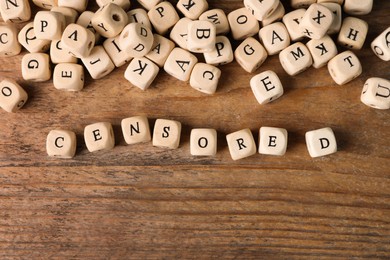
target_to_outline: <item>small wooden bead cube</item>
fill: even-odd
[[[327,32],[332,24],[333,20],[333,13],[329,9],[322,5],[318,4],[312,4],[306,11],[299,25],[304,35],[309,38],[314,39],[319,39],[323,37]]]
[[[97,43],[100,39],[101,36],[95,29],[92,25],[91,20],[94,15],[94,13],[90,11],[83,11],[85,12],[81,13],[77,20],[77,24],[82,26],[89,30],[94,34],[95,38],[95,43]]]
[[[333,40],[327,35],[322,38],[318,40],[314,39],[311,39],[306,45],[309,50],[313,60],[313,67],[317,69],[322,67],[326,65],[330,59],[337,55],[338,51],[336,46]]]
[[[327,34],[334,34],[339,33],[342,23],[342,9],[340,4],[335,3],[331,3],[325,2],[327,3],[320,3],[327,8],[332,12],[333,16],[333,21],[330,27],[327,32]]]
[[[368,14],[372,11],[373,5],[374,0],[345,0],[343,8],[345,13],[352,15],[364,15]]]
[[[83,66],[78,64],[72,63],[62,63],[56,65],[54,69],[53,78],[53,84],[56,89],[70,91],[79,91],[83,89],[84,85],[84,70]]]
[[[245,6],[252,14],[258,21],[262,21],[266,18],[270,16],[277,8],[280,2],[279,0],[260,0],[262,1],[256,0],[244,0],[243,2]]]
[[[139,23],[130,23],[124,28],[119,37],[119,46],[126,52],[133,57],[142,57],[146,55],[151,50],[153,43],[154,38],[151,30],[147,27]]]
[[[281,51],[279,55],[279,59],[281,64],[284,69],[289,75],[294,76],[304,71],[309,68],[314,63],[309,50],[302,42],[298,42],[291,45],[282,51]]]
[[[153,134],[153,138],[152,142],[153,146],[167,148],[172,149],[176,149],[178,148],[180,143],[181,129],[181,123],[177,121],[171,120],[161,119],[157,119],[155,122]]]
[[[31,10],[30,5],[28,0],[4,0],[0,1],[0,13],[2,18],[4,22],[19,23],[25,22],[30,20],[31,16]]]
[[[390,109],[390,81],[382,78],[373,77],[368,79],[365,83],[361,95],[361,102],[373,108],[380,109]]]
[[[229,22],[225,13],[222,9],[213,9],[206,11],[200,15],[199,20],[206,20],[212,22],[215,26],[217,35],[223,34],[227,34],[230,30]]]
[[[50,57],[51,61],[53,64],[66,63],[77,63],[78,59],[72,55],[71,55],[67,49],[64,49],[62,45],[61,40],[53,40],[52,42],[51,40],[50,51]]]
[[[142,90],[146,90],[152,83],[156,77],[159,71],[159,67],[147,58],[142,57],[140,58],[135,58],[131,61],[126,70],[124,76],[131,84],[141,89]]]
[[[198,19],[200,15],[208,9],[208,2],[205,0],[179,0],[176,6],[177,8],[184,16],[194,20]]]
[[[49,11],[40,11],[35,15],[34,22],[34,31],[37,39],[56,40],[61,39],[61,36],[65,27],[65,18],[61,13]]]
[[[58,6],[58,0],[32,0],[33,3],[37,6],[43,9],[49,10],[55,6]]]
[[[390,27],[389,27],[384,31],[378,36],[377,36],[371,44],[371,48],[375,54],[376,56],[385,61],[389,61],[390,59]]]
[[[230,63],[234,60],[234,56],[231,44],[229,39],[225,36],[217,36],[215,45],[214,50],[210,51],[211,52],[204,53],[204,55],[206,63],[213,65],[218,66],[224,65]]]
[[[362,73],[362,67],[360,62],[357,56],[353,52],[349,51],[345,51],[337,55],[328,62],[328,69],[330,74],[333,79],[337,84],[342,85],[347,83],[351,81],[357,77]]]
[[[328,3],[335,3],[341,5],[344,3],[344,0],[317,0],[317,3],[323,4]]]
[[[137,0],[145,9],[149,10],[156,6],[157,5],[161,2],[163,1],[161,0]]]
[[[193,21],[187,17],[183,17],[175,24],[171,31],[169,36],[171,40],[175,42],[179,47],[183,49],[188,50],[188,25]]]
[[[42,52],[46,52],[50,47],[51,40],[45,40],[37,39],[35,35],[34,29],[33,22],[29,22],[31,23],[26,24],[20,31],[18,35],[18,41],[27,51],[31,53]]]
[[[363,20],[358,18],[352,17],[348,17],[343,20],[343,22],[337,40],[339,44],[347,48],[352,49],[358,50],[362,48],[366,38],[368,31],[368,23]]]
[[[61,41],[63,48],[69,52],[72,56],[79,58],[84,58],[89,56],[95,44],[95,37],[93,33],[89,30],[81,25],[75,24],[69,24],[65,29],[62,35]]]
[[[117,36],[113,38],[111,38],[106,39],[103,43],[103,46],[105,50],[116,67],[120,67],[133,59],[133,57],[130,52],[127,52],[122,49],[119,45],[119,41],[120,35]]]
[[[299,26],[303,16],[306,11],[306,9],[297,9],[286,14],[282,19],[283,22],[289,34],[291,42],[292,41],[298,41],[302,39],[303,39],[304,35],[301,30]]]
[[[140,23],[152,30],[152,26],[147,13],[144,9],[140,8],[136,8],[127,12],[128,19],[128,23]]]
[[[282,96],[284,92],[282,84],[279,78],[275,72],[269,70],[261,73],[253,77],[250,81],[250,85],[255,97],[259,104],[266,104],[275,100]]]
[[[238,46],[234,52],[234,56],[238,64],[247,72],[251,73],[258,69],[268,57],[267,51],[265,49],[257,40],[252,37],[250,37],[245,40]]]
[[[46,145],[46,150],[48,155],[53,157],[64,158],[72,158],[75,156],[77,145],[77,139],[75,133],[67,130],[58,129],[56,130],[51,130],[47,136]]]
[[[238,40],[242,40],[254,35],[259,32],[259,27],[260,29],[259,23],[249,10],[244,7],[233,11],[229,13],[227,17],[229,22],[229,26],[230,26],[233,39]]]
[[[197,53],[203,53],[212,51],[215,47],[216,39],[216,32],[215,25],[208,21],[202,21],[196,20],[198,21],[193,21],[188,24],[188,47],[189,51]]]
[[[151,22],[155,30],[158,34],[162,35],[166,34],[168,30],[174,26],[179,20],[180,19],[178,14],[172,4],[169,2],[164,1],[158,4],[149,10],[148,14],[150,22]]]
[[[204,63],[197,63],[192,71],[190,79],[190,86],[195,89],[201,92],[208,94],[214,94],[216,91],[218,85],[219,79],[221,75],[221,71],[216,67],[212,65]]]
[[[28,53],[30,54],[25,54],[22,59],[21,68],[22,72],[22,76],[24,80],[31,81],[39,82],[46,81],[50,80],[51,76],[50,62],[50,58],[48,54],[42,53]]]
[[[86,126],[84,130],[84,137],[85,143],[89,152],[93,152],[103,150],[109,150],[114,148],[115,144],[115,139],[113,129],[111,123],[107,122],[100,122],[92,124]]]
[[[174,48],[175,46],[174,42],[164,37],[157,34],[154,34],[154,39],[151,51],[145,57],[156,63],[159,67],[163,67],[169,55]]]
[[[107,53],[102,46],[95,46],[92,50],[89,56],[86,57],[81,59],[84,65],[93,79],[98,79],[102,78],[110,73],[114,70],[115,66],[111,60]]]
[[[21,51],[21,46],[17,39],[18,37],[18,32],[16,27],[12,24],[0,24],[0,57],[8,57],[18,55]]]
[[[190,151],[191,155],[196,156],[215,156],[217,152],[217,132],[215,129],[201,128],[191,129],[190,140]]]
[[[310,5],[315,3],[318,1],[316,0],[290,0],[291,7],[295,9],[303,8],[307,9]]]
[[[183,49],[175,47],[169,55],[164,65],[164,69],[167,73],[176,78],[182,81],[188,81],[190,78],[191,72],[198,60],[194,55],[187,51]]]
[[[328,127],[324,128],[311,131],[306,132],[305,136],[307,148],[311,157],[318,157],[328,155],[337,152],[337,144],[336,139],[334,133],[332,129]]]
[[[123,135],[126,143],[129,144],[133,144],[147,142],[151,141],[151,136],[149,124],[148,119],[146,116],[136,116],[132,117],[126,118],[121,121],[121,126]]]
[[[260,41],[262,42],[264,46],[267,51],[268,55],[273,55],[277,54],[281,51],[286,48],[290,45],[290,39],[289,34],[286,28],[283,23],[279,22],[278,22],[271,24],[264,27],[260,29],[259,34]]]
[[[92,25],[97,32],[101,35],[107,38],[111,38],[119,35],[128,22],[128,17],[125,11],[119,6],[113,3],[109,3],[99,8],[93,16],[91,20]]]
[[[282,3],[280,1],[277,7],[274,12],[273,12],[267,17],[262,20],[261,23],[262,26],[266,26],[277,21],[281,20],[285,14],[285,9]]]
[[[64,16],[65,20],[65,27],[70,24],[75,23],[76,23],[77,20],[79,15],[77,11],[72,8],[61,6],[55,6],[49,11],[54,12],[60,13]]]
[[[253,155],[256,154],[256,150],[257,150],[253,135],[250,129],[242,129],[244,130],[237,131],[227,135],[226,137],[228,146],[229,148],[230,154],[233,160],[237,160],[245,158]]]
[[[58,0],[58,6],[71,8],[75,10],[80,13],[84,12],[86,9],[88,4],[88,0]]]
[[[9,79],[4,79],[4,80],[0,82],[0,107],[4,109],[5,111],[10,112],[15,112],[19,110],[26,102],[28,98],[28,95],[24,89],[18,84],[13,80]]]
[[[288,134],[287,130],[282,128],[268,127],[261,127],[259,131],[259,147],[258,151],[260,154],[273,155],[281,156],[284,155],[287,149],[288,138]]]
[[[101,7],[107,4],[111,3],[115,4],[119,6],[126,11],[130,8],[131,4],[130,0],[96,0],[96,4],[97,3],[99,7]]]

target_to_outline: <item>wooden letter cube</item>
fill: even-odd
[[[36,81],[37,82],[46,81],[50,79],[51,78],[50,59],[49,55],[44,53],[30,53],[23,56],[22,61],[21,68],[22,72],[22,76],[24,80]]]
[[[49,10],[55,6],[58,6],[58,0],[32,0],[33,3],[37,6],[43,9],[45,9]]]
[[[266,18],[270,16],[277,8],[280,2],[279,0],[260,0],[262,1],[256,0],[244,0],[243,2],[245,6],[252,14],[257,20],[262,21]]]
[[[169,55],[164,65],[164,69],[167,73],[176,78],[182,81],[188,81],[190,78],[191,72],[195,65],[198,61],[196,57],[196,56],[185,50],[175,47]]]
[[[56,89],[64,90],[69,91],[80,91],[84,86],[84,70],[83,66],[78,64],[72,63],[62,63],[56,65],[54,69],[53,78],[53,84]]]
[[[91,124],[86,126],[84,130],[84,137],[87,148],[90,152],[93,152],[101,150],[109,150],[114,148],[115,144],[115,139],[112,126],[111,123],[107,122],[99,122],[101,123],[97,123]]]
[[[18,39],[19,43],[31,53],[41,52],[45,52],[49,49],[50,45],[50,40],[45,40],[37,39],[35,35],[34,29],[33,22],[29,22],[31,23],[26,24],[21,30],[18,35]]]
[[[58,6],[71,8],[79,12],[80,13],[84,12],[86,9],[88,4],[88,0],[58,0]]]
[[[153,140],[152,142],[153,146],[173,149],[177,149],[178,148],[180,143],[181,127],[181,123],[177,121],[171,120],[161,119],[157,119],[155,123],[153,134]]]
[[[333,40],[327,35],[322,38],[318,40],[314,39],[310,40],[306,45],[309,50],[313,60],[313,67],[318,69],[322,67],[327,64],[329,60],[336,56],[338,52],[335,44]]]
[[[107,75],[113,71],[115,67],[115,66],[111,60],[107,53],[102,46],[95,46],[92,50],[89,56],[81,59],[84,65],[93,79],[99,79]]]
[[[47,154],[50,156],[61,158],[72,158],[75,156],[77,144],[76,135],[74,132],[65,130],[51,130],[47,136],[46,145]]]
[[[306,132],[305,136],[307,147],[308,150],[311,157],[318,157],[328,155],[337,152],[337,144],[335,136],[331,128],[328,127],[320,129]]]
[[[269,55],[273,55],[277,54],[281,51],[286,48],[290,45],[290,38],[287,30],[283,23],[279,22],[278,22],[266,26],[260,29],[259,34],[260,41],[262,42]]]
[[[301,22],[302,18],[306,11],[306,9],[297,9],[286,14],[282,19],[283,22],[289,34],[291,41],[297,41],[301,40],[304,36],[303,32],[302,31],[299,26],[300,22]]]
[[[261,66],[268,56],[267,52],[263,46],[255,39],[251,37],[249,37],[240,44],[236,49],[234,53],[234,56],[236,60],[243,69],[248,72],[251,73],[258,69]]]
[[[275,72],[268,70],[257,75],[253,77],[250,82],[250,85],[255,97],[259,104],[265,104],[275,100],[282,96],[284,92],[282,84],[279,78]]]
[[[206,0],[179,0],[176,6],[177,8],[184,16],[194,20],[198,19],[200,15],[208,9],[208,4]]]
[[[193,129],[191,130],[190,139],[190,151],[191,155],[196,156],[215,156],[217,152],[217,131],[214,129],[208,129],[196,128],[198,129]]]
[[[234,57],[232,47],[229,39],[225,36],[217,36],[215,46],[213,50],[209,52],[204,53],[204,55],[206,63],[217,66],[224,65],[228,63],[231,63],[234,59]]]
[[[61,13],[49,11],[40,11],[35,15],[34,22],[34,31],[37,38],[38,39],[56,40],[60,39],[63,31],[65,27],[65,17]]]
[[[1,16],[4,21],[4,22],[21,23],[30,20],[31,16],[31,9],[28,0],[3,0],[1,1],[0,2],[0,12]]]
[[[365,15],[370,13],[372,9],[373,5],[373,0],[345,0],[344,3],[344,10],[347,14],[354,15]]]
[[[309,38],[315,39],[319,39],[323,37],[327,32],[332,24],[333,20],[333,13],[329,9],[322,5],[318,4],[312,4],[306,11],[300,23],[300,27],[304,35]]]
[[[152,47],[154,38],[151,30],[147,27],[139,23],[129,23],[123,30],[120,35],[119,40],[119,46],[126,52],[133,57],[142,57],[146,55],[150,51]]]
[[[151,51],[146,55],[147,58],[151,60],[155,63],[160,67],[163,67],[169,55],[174,48],[175,46],[174,42],[164,37],[157,34],[154,34],[154,39]]]
[[[161,35],[163,35],[179,21],[179,16],[175,9],[170,2],[166,1],[162,2],[150,9],[148,13],[149,19],[157,33]]]
[[[357,56],[353,52],[349,51],[344,52],[337,55],[328,62],[328,68],[329,72],[333,79],[337,84],[342,85],[347,83],[351,81],[357,77],[362,73],[362,67],[360,62]]]
[[[382,78],[378,78],[374,77],[375,78],[369,78],[365,83],[361,95],[361,101],[368,106],[378,109],[390,109],[390,81]]]
[[[95,30],[101,35],[105,37],[110,38],[114,37],[121,33],[122,29],[127,25],[128,17],[125,11],[119,6],[110,2],[109,4],[105,5],[98,9],[92,18],[91,22]]]
[[[197,63],[194,67],[191,74],[190,83],[191,87],[201,92],[208,94],[214,94],[217,88],[220,76],[221,76],[221,71],[216,67],[215,66],[204,63]]]
[[[77,20],[77,24],[82,26],[89,30],[94,34],[95,38],[95,42],[96,44],[99,40],[101,36],[95,29],[92,25],[91,20],[94,15],[94,13],[90,11],[83,11],[85,12],[81,13]]]
[[[17,39],[18,37],[18,33],[16,27],[12,24],[0,24],[0,57],[14,56],[17,55],[21,52],[21,46]]]
[[[255,17],[251,14],[249,10],[244,7],[239,9],[238,9],[229,13],[227,17],[229,22],[229,26],[230,26],[233,39],[238,40],[242,40],[254,35],[258,32],[260,27],[258,22]]]
[[[363,20],[358,18],[352,17],[348,17],[344,19],[344,20],[337,39],[338,43],[343,46],[350,49],[356,49],[358,50],[362,48],[366,38],[368,30],[368,23]]]
[[[281,51],[279,55],[279,59],[281,64],[284,69],[289,75],[294,76],[304,71],[311,66],[313,62],[309,49],[301,42],[298,42],[291,45],[282,51]]]
[[[277,7],[274,12],[273,12],[267,17],[262,20],[261,23],[262,26],[266,26],[277,21],[281,20],[285,14],[285,9],[282,3],[280,1]]]
[[[151,140],[151,136],[148,118],[144,116],[133,116],[135,117],[126,118],[121,121],[121,126],[124,138],[127,144],[133,144],[152,141]]]
[[[63,48],[61,41],[62,40],[52,40],[50,46],[50,57],[51,61],[53,64],[64,63],[77,63],[78,59],[72,55],[70,54],[68,50]]]
[[[237,131],[227,135],[226,137],[230,153],[233,160],[237,160],[245,158],[253,155],[256,154],[256,150],[257,150],[253,135],[250,129],[242,129],[244,130]]]
[[[152,26],[147,13],[144,9],[140,8],[136,8],[127,12],[128,19],[128,23],[140,23],[152,30]]]
[[[312,4],[317,2],[317,0],[290,0],[291,7],[295,9],[304,8],[306,9],[307,8]]]
[[[141,57],[143,58],[134,58],[130,63],[125,72],[124,77],[133,85],[141,89],[142,90],[146,90],[152,83],[156,77],[159,71],[159,67],[147,58]]]
[[[133,57],[130,52],[128,52],[124,51],[120,46],[119,48],[119,41],[120,35],[117,36],[113,38],[111,38],[106,39],[103,43],[103,46],[105,50],[116,67],[120,67],[133,59]]]
[[[212,22],[215,26],[217,35],[222,34],[227,34],[230,30],[229,22],[225,13],[222,9],[213,9],[206,11],[200,15],[199,20],[206,20]]]
[[[63,48],[67,50],[70,54],[78,58],[84,58],[89,56],[95,44],[95,37],[93,33],[89,30],[81,25],[75,24],[71,24],[66,27],[63,33],[61,40]]]
[[[126,11],[127,10],[130,8],[131,4],[130,0],[96,0],[96,4],[97,3],[99,7],[101,7],[107,4],[111,3],[115,4],[119,6]]]
[[[259,149],[258,151],[260,154],[275,155],[281,156],[285,154],[287,147],[288,138],[288,134],[287,130],[282,128],[268,127],[261,127],[259,131]]]
[[[77,11],[71,8],[62,6],[55,6],[49,11],[59,13],[63,15],[65,19],[65,23],[64,28],[70,24],[72,23],[76,23],[77,20],[79,15]]]
[[[163,1],[161,0],[137,0],[145,9],[149,10],[151,9],[161,2]]]
[[[385,61],[389,61],[390,59],[390,27],[389,27],[384,31],[376,38],[374,40],[371,44],[371,47],[376,56]]]
[[[183,17],[175,24],[170,33],[170,39],[174,41],[179,47],[183,49],[188,50],[188,25],[193,21],[187,17]]]
[[[340,4],[336,3],[331,3],[325,2],[327,3],[322,3],[320,4],[326,7],[332,12],[333,16],[333,21],[330,27],[327,32],[327,34],[332,34],[339,33],[342,23],[342,9]]]
[[[10,79],[6,79],[0,82],[0,107],[2,107],[5,111],[10,112],[15,112],[21,108],[26,102],[28,98],[28,96],[24,89],[18,84],[14,81]]]
[[[216,38],[216,32],[215,25],[208,21],[202,21],[196,20],[198,21],[193,21],[188,24],[188,50],[192,52],[201,53],[210,52],[215,48]]]

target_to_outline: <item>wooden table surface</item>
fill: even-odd
[[[292,78],[283,71],[277,56],[269,57],[258,72],[273,69],[280,77],[286,93],[278,100],[266,105],[259,105],[251,91],[249,81],[254,74],[247,73],[234,62],[222,67],[222,77],[216,94],[209,96],[193,90],[188,83],[180,82],[161,71],[150,89],[144,92],[130,85],[123,77],[126,65],[100,80],[93,80],[87,75],[85,88],[81,92],[71,93],[55,90],[51,81],[43,83],[27,83],[21,79],[20,63],[23,55],[0,60],[0,78],[15,78],[28,92],[30,99],[23,109],[13,114],[0,111],[0,259],[38,259],[59,258],[63,259],[212,258],[303,259],[390,258],[390,112],[369,108],[360,102],[360,94],[365,80],[374,76],[390,79],[390,65],[376,57],[369,48],[371,41],[390,25],[390,1],[377,0],[372,13],[363,17],[369,24],[368,37],[363,49],[355,52],[362,62],[364,74],[347,85],[339,86],[334,83],[325,67],[317,70],[312,68]],[[120,125],[121,119],[136,115],[148,115],[152,127],[156,118],[175,119],[183,124],[180,148],[175,150],[156,148],[150,143],[127,146],[121,133]],[[257,154],[237,162],[231,159],[225,139],[226,134],[249,127],[257,140],[260,126],[284,127],[289,131],[288,153],[281,157]],[[57,128],[74,130],[78,137],[77,157],[69,160],[50,158],[46,155],[45,143],[48,132]],[[83,140],[83,130],[86,125],[105,120],[113,124],[117,144],[113,150],[89,153]],[[311,158],[306,150],[304,132],[329,126],[334,130],[339,148],[337,153],[326,157]],[[218,154],[214,157],[192,157],[189,151],[189,135],[191,128],[214,127],[218,132]],[[243,6],[241,0],[210,1],[210,7],[218,7],[228,12]]]

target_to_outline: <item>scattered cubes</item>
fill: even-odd
[[[0,57],[8,57],[18,55],[21,51],[21,46],[19,42],[18,41],[18,35],[17,28],[12,24],[8,24],[4,23],[6,24],[0,24]]]
[[[193,21],[188,24],[188,50],[192,52],[201,53],[210,52],[215,48],[216,38],[216,32],[215,25],[208,21],[202,21],[196,20],[198,21]]]
[[[34,18],[34,31],[37,39],[56,40],[61,39],[61,36],[65,28],[65,18],[63,14],[57,12],[47,11],[38,11]]]
[[[153,134],[153,138],[152,142],[153,146],[172,149],[176,149],[178,148],[180,143],[181,127],[181,123],[177,121],[164,119],[157,119],[155,122]]]
[[[243,2],[245,6],[252,14],[258,21],[262,21],[266,18],[270,16],[277,8],[280,2],[279,0],[260,0],[262,1],[256,0],[244,0]]]
[[[279,78],[275,72],[269,70],[261,73],[252,77],[251,82],[250,80],[250,85],[255,97],[259,104],[266,104],[275,100],[282,96],[284,92],[282,84]]]
[[[95,30],[101,35],[105,37],[110,38],[117,36],[123,29],[127,25],[128,17],[125,11],[119,6],[113,3],[109,3],[99,8],[95,13],[91,19],[91,23]]]
[[[102,78],[110,73],[114,70],[115,66],[111,60],[107,53],[102,46],[95,46],[92,50],[89,56],[86,57],[81,59],[85,67],[86,68],[93,79],[98,79]]]
[[[227,135],[226,138],[230,153],[231,157],[233,160],[237,160],[245,158],[253,155],[256,154],[256,150],[257,150],[253,135],[250,129],[244,129],[232,133]]]
[[[345,0],[343,8],[346,13],[352,15],[362,15],[369,14],[372,10],[374,0]]]
[[[234,53],[234,56],[238,64],[247,72],[251,73],[258,69],[268,57],[267,51],[265,49],[257,40],[252,37],[249,37],[240,44],[236,49]]]
[[[307,148],[309,153],[311,157],[319,157],[332,154],[336,152],[337,152],[337,144],[336,139],[334,133],[332,129],[328,127],[324,128],[311,131],[306,132],[305,136]]]
[[[283,16],[282,20],[289,34],[291,41],[296,41],[300,40],[305,36],[299,26],[300,23],[304,14],[305,14],[306,10],[301,8],[290,12]]]
[[[177,47],[172,50],[172,51],[169,55],[164,65],[164,69],[167,73],[176,78],[182,81],[188,81],[190,78],[191,72],[195,65],[198,61],[196,57],[197,56],[195,56],[189,52],[183,49]]]
[[[220,69],[212,65],[204,63],[197,63],[194,67],[192,71],[190,79],[190,83],[191,87],[201,92],[208,94],[214,94],[216,91],[221,73]]]
[[[317,40],[318,39],[311,39],[310,41],[306,43],[306,45],[310,52],[311,56],[313,60],[313,67],[317,69],[322,67],[326,65],[330,59],[337,55],[338,51],[336,46],[333,40],[327,35],[322,38]]]
[[[47,136],[46,145],[46,149],[48,156],[56,157],[61,158],[72,158],[75,156],[77,144],[76,134],[71,131],[58,129],[56,130],[51,130]]]
[[[147,27],[139,23],[129,23],[123,30],[120,34],[119,41],[119,46],[127,53],[133,57],[142,57],[146,55],[150,51],[152,47],[154,38],[151,30]]]
[[[279,57],[280,62],[283,68],[290,76],[294,76],[304,71],[311,66],[312,66],[313,62],[309,49],[301,42],[296,42],[280,52]]]
[[[24,89],[18,84],[13,80],[9,79],[4,79],[4,80],[0,82],[0,107],[4,109],[5,111],[10,112],[15,112],[22,108],[23,106],[26,102],[28,98],[28,95]]]
[[[45,52],[49,49],[50,45],[50,40],[44,40],[38,39],[35,35],[33,22],[30,22],[25,25],[20,31],[18,35],[18,40],[21,45],[25,48],[26,48],[28,52],[32,53],[41,52]]]
[[[131,61],[126,70],[124,76],[131,84],[141,89],[142,90],[146,90],[152,83],[156,77],[159,71],[159,67],[147,58],[142,57],[140,58],[135,58]]]
[[[84,137],[85,143],[89,152],[93,152],[103,150],[109,150],[114,148],[115,144],[115,139],[113,129],[111,123],[107,122],[101,122],[88,125],[84,128]]]
[[[223,34],[227,34],[230,30],[229,22],[225,13],[222,9],[213,9],[205,11],[202,15],[199,16],[199,20],[204,20],[212,22],[215,26],[217,35]]]
[[[344,19],[344,20],[337,39],[338,43],[343,46],[350,49],[354,49],[358,50],[362,48],[366,38],[368,31],[368,23],[363,20],[358,18],[352,17],[348,17]]]
[[[377,37],[374,40],[371,44],[371,48],[375,54],[376,56],[385,61],[389,61],[390,59],[390,27],[389,27],[384,31]]]
[[[223,65],[229,63],[231,63],[234,59],[232,47],[229,39],[225,36],[217,36],[215,46],[213,50],[209,52],[204,53],[204,55],[206,63],[217,66]]]
[[[254,35],[258,32],[260,27],[258,22],[255,17],[251,14],[249,10],[244,7],[239,9],[238,9],[231,12],[227,16],[232,35],[233,39],[238,40],[242,40]]]
[[[328,69],[330,74],[333,79],[337,84],[342,85],[347,83],[351,81],[357,77],[362,73],[362,67],[360,62],[357,56],[353,52],[349,51],[345,51],[337,55],[328,62]]]
[[[373,77],[368,79],[365,83],[361,95],[361,102],[373,108],[380,109],[390,109],[390,81],[382,78]]]
[[[166,34],[168,30],[174,26],[179,20],[180,19],[178,14],[173,6],[170,2],[164,1],[151,8],[148,13],[149,19],[155,30],[158,34],[162,35]]]
[[[28,53],[23,56],[21,64],[22,76],[24,80],[38,82],[47,81],[51,78],[50,59],[49,55],[44,53]]]
[[[200,15],[208,9],[208,2],[205,0],[179,0],[176,6],[177,8],[184,16],[194,20],[198,19]]]
[[[129,144],[133,144],[147,142],[151,141],[151,136],[149,124],[148,119],[146,116],[136,116],[132,117],[126,118],[121,121],[121,126],[123,135],[126,143]]]
[[[267,51],[268,55],[273,55],[277,54],[281,51],[286,48],[290,45],[290,39],[289,34],[286,28],[283,23],[279,22],[278,22],[266,26],[260,29],[259,34],[260,41],[262,42],[264,46]]]
[[[217,152],[217,132],[215,129],[203,128],[197,128],[191,130],[190,139],[190,151],[191,155],[196,156],[215,156]]]
[[[31,16],[31,10],[29,2],[29,0],[2,0],[4,1],[0,1],[0,12],[1,16],[4,21],[4,22],[19,23],[25,22],[30,20]]]
[[[174,48],[175,46],[174,42],[164,37],[157,34],[154,34],[154,39],[151,51],[145,57],[156,63],[159,67],[163,67],[169,55]]]
[[[323,37],[327,32],[332,24],[333,20],[333,13],[329,9],[324,6],[320,4],[312,4],[306,11],[299,25],[304,35],[309,38],[315,39],[319,39]]]
[[[69,53],[75,57],[80,58],[84,58],[89,56],[95,44],[95,35],[91,31],[84,27],[80,25],[76,24],[69,24],[65,29],[62,35],[61,41],[62,47],[69,51]]]
[[[72,63],[62,63],[56,65],[54,69],[53,76],[53,84],[56,89],[70,91],[79,91],[83,89],[84,85],[84,70],[83,66],[78,64]]]
[[[259,149],[258,151],[260,154],[273,155],[281,156],[284,155],[287,149],[288,138],[288,134],[287,130],[282,128],[268,127],[261,127],[259,131]]]

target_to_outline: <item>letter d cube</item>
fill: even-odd
[[[307,132],[306,132],[305,136],[306,140],[307,148],[311,157],[318,157],[328,155],[336,152],[337,150],[337,144],[336,139],[334,133],[332,129],[328,127],[320,129],[319,129]]]

